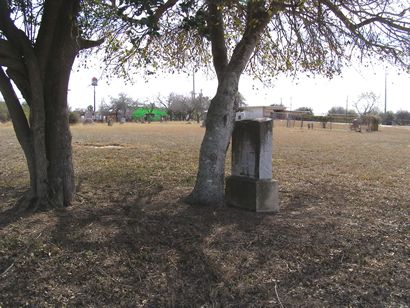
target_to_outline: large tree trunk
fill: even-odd
[[[71,71],[74,60],[79,51],[79,47],[72,37],[70,21],[65,19],[61,19],[67,21],[58,23],[55,33],[50,52],[53,56],[49,58],[45,66],[44,94],[46,115],[46,148],[47,158],[49,162],[48,171],[49,201],[53,207],[63,207],[68,206],[71,202],[75,193],[74,176],[72,157],[71,135],[69,126],[67,97],[68,85]],[[63,8],[60,14],[64,15],[67,9],[63,4]]]
[[[206,131],[201,146],[198,172],[195,187],[188,199],[188,203],[212,206],[219,206],[223,204],[224,198],[225,163],[227,150],[229,145],[234,123],[235,116],[235,112],[234,108],[238,90],[239,76],[234,73],[229,73],[224,76],[219,83],[217,92],[211,103],[207,116],[206,123]]]
[[[65,207],[69,205],[75,192],[71,144],[71,136],[69,128],[67,100],[67,90],[72,61],[62,61],[56,52],[58,61],[50,61],[43,81],[38,85],[43,88],[42,97],[30,102],[30,127],[25,139],[18,138],[23,148],[26,158],[30,175],[30,190],[20,204],[22,210],[45,210],[51,208]],[[15,127],[20,121],[16,117],[12,117]],[[43,108],[38,108],[38,101],[42,101]],[[70,59],[74,59],[75,54],[71,54]]]
[[[206,132],[201,146],[197,178],[195,186],[191,194],[187,199],[188,203],[212,206],[223,206],[224,200],[225,162],[226,154],[232,133],[235,117],[239,79],[247,64],[261,34],[269,21],[269,15],[264,6],[264,1],[248,1],[247,8],[247,21],[243,36],[234,49],[230,61],[228,55],[224,25],[223,11],[220,7],[222,2],[218,0],[208,0],[207,24],[210,34],[214,67],[218,78],[218,88],[216,96],[212,99],[206,121]]]
[[[34,46],[23,32],[16,27],[10,17],[10,12],[5,0],[0,0],[0,29],[8,40],[0,39],[0,55],[6,58],[5,65],[9,67],[6,75],[0,66],[0,88],[9,109],[17,137],[24,151],[30,174],[30,190],[23,202],[23,209],[42,210],[49,208],[64,207],[69,205],[73,198],[75,190],[72,159],[71,136],[69,128],[67,99],[68,83],[71,70],[75,57],[81,49],[94,47],[102,43],[102,40],[96,41],[83,40],[79,35],[76,23],[79,7],[79,0],[53,0],[45,1],[40,29]],[[29,122],[25,117],[10,80],[13,80],[30,107],[30,117]]]
[[[51,81],[46,83],[49,87],[46,92],[47,112],[47,121],[46,150],[49,163],[48,170],[48,175],[49,197],[53,207],[61,207],[69,205],[73,197],[75,191],[74,184],[74,173],[72,160],[71,134],[69,129],[68,110],[66,100],[66,95],[61,88],[65,85]]]

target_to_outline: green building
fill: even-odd
[[[132,118],[137,121],[142,121],[140,120],[149,121],[159,121],[164,118],[168,116],[167,112],[161,109],[157,108],[137,108],[132,114]]]

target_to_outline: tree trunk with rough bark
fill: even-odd
[[[191,195],[191,203],[203,205],[209,205],[218,206],[222,204],[224,200],[225,161],[225,159],[233,129],[235,116],[234,107],[236,97],[238,89],[239,77],[234,72],[224,77],[219,85],[215,96],[212,100],[207,114],[206,125],[206,131],[201,146],[198,171],[195,188]]]
[[[264,6],[264,1],[249,1],[247,5],[247,23],[242,38],[235,47],[229,61],[224,26],[223,11],[220,7],[224,4],[218,0],[208,0],[207,25],[209,30],[212,47],[213,63],[218,79],[218,87],[216,95],[211,101],[206,120],[206,131],[200,150],[199,165],[195,187],[187,199],[187,203],[209,206],[220,206],[224,204],[225,163],[226,155],[233,129],[237,108],[238,86],[240,77],[246,66],[261,34],[268,24],[270,16]]]
[[[49,163],[48,170],[49,199],[57,207],[70,205],[75,192],[74,175],[72,160],[71,133],[69,128],[67,96],[68,86],[71,71],[74,60],[80,49],[72,33],[72,23],[69,18],[64,18],[67,10],[73,11],[72,4],[64,3],[59,13],[61,17],[59,22],[56,27],[51,49],[50,50],[51,57],[48,59],[45,72],[44,91],[46,118],[46,150]]]
[[[22,31],[18,29],[10,17],[10,8],[6,0],[0,0],[0,30],[6,39],[0,39],[0,65],[8,68],[6,72],[0,67],[0,90],[9,109],[16,134],[25,154],[30,175],[30,190],[20,204],[23,210],[44,210],[49,208],[66,207],[72,202],[75,191],[72,157],[71,137],[68,118],[67,93],[70,74],[74,60],[80,50],[96,46],[103,41],[87,41],[79,38],[76,22],[79,10],[79,0],[49,0],[44,2],[39,32],[34,45]],[[13,81],[30,107],[30,119],[26,118],[11,82]]]

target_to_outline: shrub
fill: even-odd
[[[367,116],[362,116],[361,120],[364,125],[367,125],[367,129],[366,130],[371,132],[376,131],[378,131],[379,125],[381,121],[380,117],[377,115],[365,115]]]
[[[74,111],[70,111],[69,114],[69,122],[70,124],[74,124],[79,123],[80,119],[80,115],[76,112]]]
[[[7,107],[5,103],[6,102],[0,102],[0,122],[6,122],[10,120],[10,118]]]

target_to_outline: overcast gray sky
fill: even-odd
[[[247,103],[254,106],[276,104],[282,102],[289,110],[304,106],[313,108],[315,114],[324,114],[333,106],[345,106],[348,99],[350,109],[360,93],[374,91],[380,98],[379,106],[380,110],[384,110],[385,75],[386,69],[381,66],[376,66],[369,68],[359,65],[345,70],[342,76],[335,77],[330,80],[323,77],[308,78],[302,75],[297,79],[280,75],[273,85],[266,87],[259,82],[247,76],[242,76],[239,89],[245,98]],[[136,75],[133,84],[114,77],[109,80],[101,77],[101,70],[95,69],[82,69],[78,72],[73,72],[70,81],[70,89],[68,97],[69,105],[73,108],[85,108],[93,103],[93,89],[91,85],[91,78],[95,76],[100,79],[96,91],[97,109],[102,99],[109,101],[109,96],[116,97],[121,91],[129,95],[129,96],[142,102],[155,102],[157,96],[166,97],[172,92],[180,94],[191,95],[193,86],[192,75],[184,74],[159,74],[145,82],[143,77]],[[395,111],[402,110],[410,110],[410,75],[390,68],[387,75],[387,110]],[[195,73],[196,94],[202,90],[203,94],[212,98],[215,93],[217,85],[216,80],[210,76],[206,76],[202,73]]]

